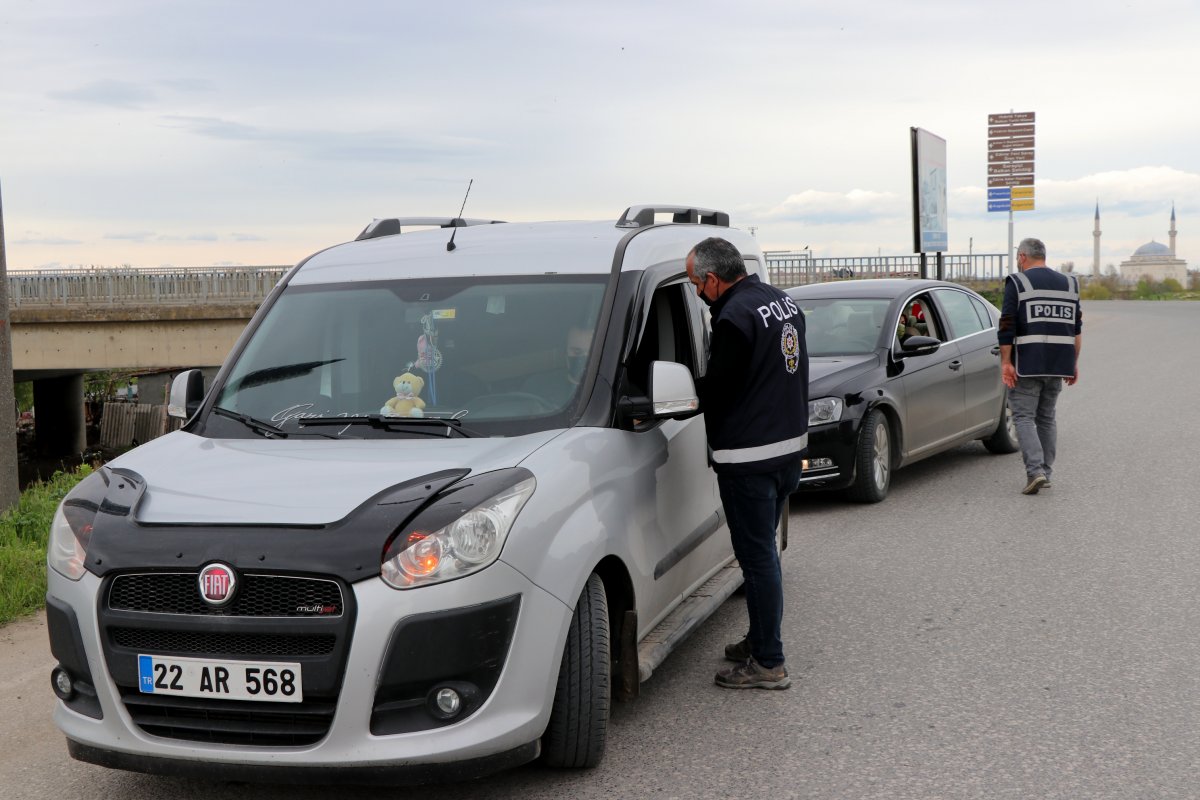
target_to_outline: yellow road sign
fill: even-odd
[[[1018,198],[1034,198],[1034,186],[1019,186],[1012,188],[1011,197],[1015,199]]]
[[[1014,199],[1011,202],[1011,209],[1014,211],[1034,210],[1034,198],[1022,199]]]

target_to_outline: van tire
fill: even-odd
[[[575,607],[560,667],[550,720],[542,742],[544,763],[551,767],[582,768],[594,767],[601,761],[605,748],[609,715],[611,670],[610,649],[610,630],[607,601],[603,582],[597,574],[592,573]]]

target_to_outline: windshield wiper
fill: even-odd
[[[479,437],[483,435],[463,425],[458,417],[400,417],[377,414],[353,415],[337,417],[310,417],[296,418],[297,425],[301,427],[314,426],[347,426],[357,424],[365,424],[377,429],[392,430],[407,428],[413,432],[431,435],[441,435],[440,431],[418,430],[422,427],[436,426],[444,430],[447,437],[453,432],[465,438]]]
[[[339,362],[345,358],[334,358],[325,360],[302,362],[260,369],[248,373],[225,387],[225,391],[231,392],[305,375],[317,367]]]
[[[287,438],[289,434],[273,424],[260,420],[248,415],[237,412],[218,406],[213,406],[212,413],[238,421],[250,429],[268,438]]]

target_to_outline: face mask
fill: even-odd
[[[572,382],[578,383],[583,374],[587,361],[587,355],[581,355],[577,356],[567,356],[567,372],[568,376]]]

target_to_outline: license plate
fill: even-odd
[[[300,663],[227,661],[189,658],[169,658],[147,655],[138,655],[139,689],[141,693],[222,699],[298,703],[303,701]]]

